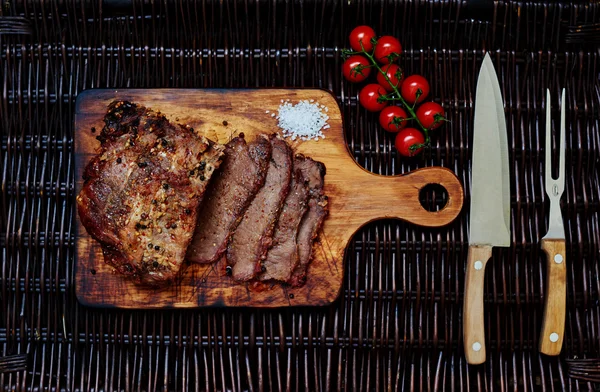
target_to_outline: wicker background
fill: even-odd
[[[0,356],[28,352],[27,371],[0,374],[0,389],[15,390],[340,390],[593,390],[600,386],[568,378],[565,358],[600,357],[599,251],[600,53],[597,46],[566,44],[564,27],[600,20],[600,3],[561,3],[496,2],[489,13],[478,11],[467,1],[303,1],[251,0],[145,1],[119,7],[107,1],[6,1],[0,5],[1,150],[0,285]],[[358,163],[379,174],[395,174],[438,164],[453,169],[464,183],[467,198],[462,216],[447,228],[427,230],[397,221],[377,221],[357,233],[347,252],[345,280],[340,300],[330,307],[266,311],[258,309],[203,309],[195,311],[123,311],[90,309],[80,306],[74,296],[73,265],[74,240],[73,109],[78,92],[97,87],[260,87],[320,87],[333,90],[344,113],[348,144]],[[469,176],[476,74],[484,52],[491,50],[505,98],[512,171],[512,248],[495,251],[487,272],[485,295],[488,359],[484,366],[468,367],[462,354],[461,327],[462,295],[468,239]],[[340,49],[346,46],[347,33],[358,23],[370,23],[378,33],[399,36],[406,52],[401,61],[407,73],[421,73],[431,81],[432,96],[443,104],[452,122],[435,133],[433,150],[422,161],[399,160],[389,136],[379,128],[375,117],[357,106],[357,87],[342,80]],[[558,120],[558,97],[561,87],[567,87],[567,182],[563,200],[568,256],[568,309],[565,341],[561,358],[548,358],[537,354],[544,290],[545,262],[537,242],[546,230],[547,205],[542,178],[544,134],[545,88],[552,89],[553,119]],[[439,193],[426,195],[425,202],[435,208],[444,199]]]

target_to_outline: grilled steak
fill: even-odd
[[[247,209],[242,220],[236,230],[228,247],[226,258],[228,264],[232,266],[232,278],[237,281],[247,281],[255,277],[261,269],[261,262],[264,258],[271,244],[273,229],[284,201],[289,191],[292,166],[292,155],[291,150],[285,141],[271,136],[272,153],[264,185],[259,191]]]
[[[229,240],[243,216],[243,213],[264,183],[271,155],[271,145],[268,139],[259,136],[253,143],[247,144],[242,134],[229,142],[226,147],[222,163],[208,187],[199,212],[196,229],[192,242],[187,251],[187,260],[199,263],[210,263],[219,259],[225,251]]]
[[[91,236],[100,242],[106,262],[122,274],[131,277],[135,282],[155,286],[172,281],[179,271],[192,236],[197,216],[197,209],[211,175],[219,165],[223,150],[223,146],[210,143],[207,139],[194,133],[193,129],[171,124],[166,117],[147,108],[124,101],[115,101],[110,104],[104,120],[105,124],[98,139],[101,143],[99,154],[92,159],[85,169],[83,177],[84,185],[77,199],[77,203],[80,220]]]
[[[260,281],[275,280],[287,282],[290,278],[299,261],[299,256],[297,244],[297,235],[299,226],[307,208],[307,200],[309,195],[309,191],[303,175],[301,171],[295,168],[290,187],[290,191],[285,201],[276,225],[273,237],[273,245],[269,250],[263,265],[264,272],[259,276]],[[297,159],[294,159],[295,166]]]
[[[319,231],[328,212],[327,203],[327,197],[323,193],[323,178],[325,174],[325,166],[320,162],[315,161],[307,157],[297,156],[295,160],[295,168],[300,171],[308,182],[309,192],[308,209],[301,222],[299,227],[297,239],[298,253],[298,263],[287,283],[293,286],[300,286],[304,284],[306,279],[306,271],[312,257],[312,251],[313,243]]]

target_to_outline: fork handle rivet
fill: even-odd
[[[554,332],[550,334],[549,338],[551,342],[556,343],[559,339],[559,335],[555,332]]]
[[[560,254],[556,254],[554,257],[554,262],[557,264],[561,264],[563,261],[563,256]]]

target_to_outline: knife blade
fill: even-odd
[[[482,364],[486,357],[484,323],[484,312],[483,295],[485,267],[492,254],[493,246],[510,247],[510,185],[507,136],[503,102],[498,79],[490,57],[487,53],[483,60],[478,79],[476,90],[473,144],[470,218],[469,225],[469,247],[466,271],[463,316],[463,340],[466,359],[469,364]]]

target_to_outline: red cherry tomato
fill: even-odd
[[[397,106],[388,106],[381,111],[379,118],[380,125],[386,130],[390,132],[398,132],[408,124],[408,120],[404,120],[408,117],[406,112],[401,108]]]
[[[428,96],[430,89],[428,81],[423,77],[419,75],[411,75],[405,79],[401,86],[401,90],[400,91],[401,95],[407,103],[412,104],[421,102]],[[417,99],[417,94],[420,89],[420,94]]]
[[[376,84],[368,84],[361,90],[359,96],[359,100],[362,106],[369,111],[374,112],[380,111],[388,105],[388,101],[379,102],[378,99],[380,96],[384,96],[386,92],[380,85]]]
[[[423,144],[425,140],[423,134],[415,128],[405,128],[398,133],[395,140],[395,146],[399,153],[403,156],[407,157],[411,157],[417,155],[423,148],[413,149],[412,150],[411,146],[421,144]]]
[[[371,68],[364,68],[369,66],[369,61],[365,57],[358,55],[354,55],[345,60],[343,64],[343,74],[346,79],[351,82],[355,83],[364,81],[369,75],[371,71]]]
[[[402,47],[399,41],[395,38],[391,36],[383,36],[378,39],[375,48],[374,56],[377,61],[383,64],[387,64],[392,63],[398,58],[402,51]]]
[[[362,50],[360,42],[362,42],[362,47],[363,45],[365,51],[371,52],[373,48],[373,44],[371,42],[372,39],[375,38],[375,31],[369,26],[362,25],[353,29],[349,36],[350,46],[355,51],[360,51]]]
[[[402,69],[398,66],[394,64],[390,64],[383,67],[383,70],[386,74],[390,81],[392,85],[387,81],[382,73],[378,71],[377,78],[377,82],[385,88],[389,92],[393,91],[393,86],[399,89],[404,79],[403,73]]]
[[[435,129],[442,125],[444,121],[444,116],[445,112],[441,105],[434,102],[425,102],[417,109],[416,114],[417,118],[426,129]]]

